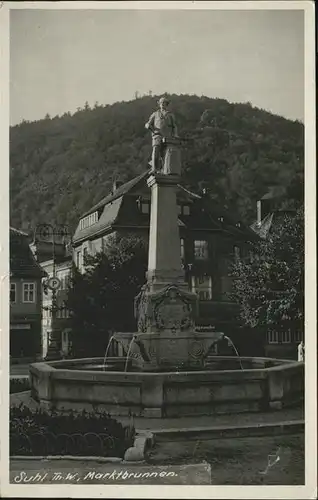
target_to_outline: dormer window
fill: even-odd
[[[149,214],[150,212],[150,201],[148,200],[142,199],[142,197],[140,196],[136,199],[136,203],[139,211],[144,214]]]
[[[98,213],[97,211],[87,216],[80,220],[80,230],[81,230],[85,229],[98,222]]]
[[[221,216],[218,218],[219,222],[223,223],[224,221],[224,220],[223,216]]]
[[[178,205],[178,215],[186,215],[184,216],[190,215],[190,209],[189,205]]]
[[[147,201],[142,201],[141,204],[141,212],[144,214],[149,214],[150,212],[150,203]]]
[[[241,223],[239,222],[237,222],[236,225],[236,227],[240,228],[241,227]]]

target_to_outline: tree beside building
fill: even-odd
[[[240,314],[243,322],[256,330],[263,330],[266,340],[266,354],[272,356],[288,357],[297,358],[297,345],[304,337],[304,218],[303,207],[296,210],[286,209],[280,209],[269,203],[271,197],[265,196],[265,202],[266,210],[259,214],[259,218],[253,226],[254,231],[258,233],[261,238],[253,243],[253,250],[248,258],[237,260],[233,267],[232,274],[234,279],[232,296],[240,306]],[[264,204],[259,202],[259,213],[264,208]]]

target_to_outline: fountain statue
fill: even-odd
[[[135,314],[139,331],[134,334],[117,333],[114,338],[119,338],[124,342],[131,353],[135,351],[135,362],[141,370],[156,370],[166,368],[174,369],[178,366],[189,367],[203,367],[205,358],[211,346],[221,338],[224,334],[195,332],[195,319],[197,308],[197,295],[189,291],[181,261],[180,242],[176,190],[181,174],[181,157],[180,152],[182,141],[177,136],[177,129],[174,116],[167,110],[168,100],[162,97],[159,101],[160,109],[152,114],[146,125],[152,132],[153,140],[153,155],[152,168],[147,182],[151,190],[151,209],[147,280],[141,291],[135,300]],[[134,338],[134,349],[131,343]]]
[[[166,174],[173,173],[179,174],[179,171],[174,172],[170,167],[174,164],[178,169],[180,162],[174,162],[174,157],[179,154],[178,148],[173,146],[178,145],[178,136],[177,127],[174,115],[167,109],[170,103],[168,99],[162,96],[158,101],[159,109],[153,113],[151,115],[145,127],[151,131],[152,135],[152,157],[151,166],[153,172],[162,172]]]

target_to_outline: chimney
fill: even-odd
[[[260,224],[261,220],[269,214],[273,210],[278,197],[277,194],[277,190],[276,186],[270,186],[268,191],[261,199],[257,201],[257,223]]]
[[[261,206],[261,200],[258,200],[257,203],[257,224],[260,224],[262,219]]]

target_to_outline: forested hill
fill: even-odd
[[[38,222],[65,223],[73,230],[79,216],[106,195],[110,191],[114,178],[125,181],[137,175],[146,168],[151,152],[151,139],[144,125],[150,114],[157,106],[158,97],[145,96],[129,102],[121,102],[104,106],[97,104],[92,110],[87,104],[73,115],[66,113],[62,116],[50,117],[34,122],[24,122],[11,128],[10,145],[10,157],[11,225],[30,232]],[[299,122],[293,122],[253,107],[249,104],[230,104],[226,100],[184,95],[171,95],[171,109],[175,113],[181,135],[192,139],[183,153],[183,184],[197,193],[205,186],[218,202],[240,214],[244,222],[251,223],[255,217],[255,202],[272,184],[287,186],[289,198],[297,201],[302,197],[303,177],[303,125]]]

